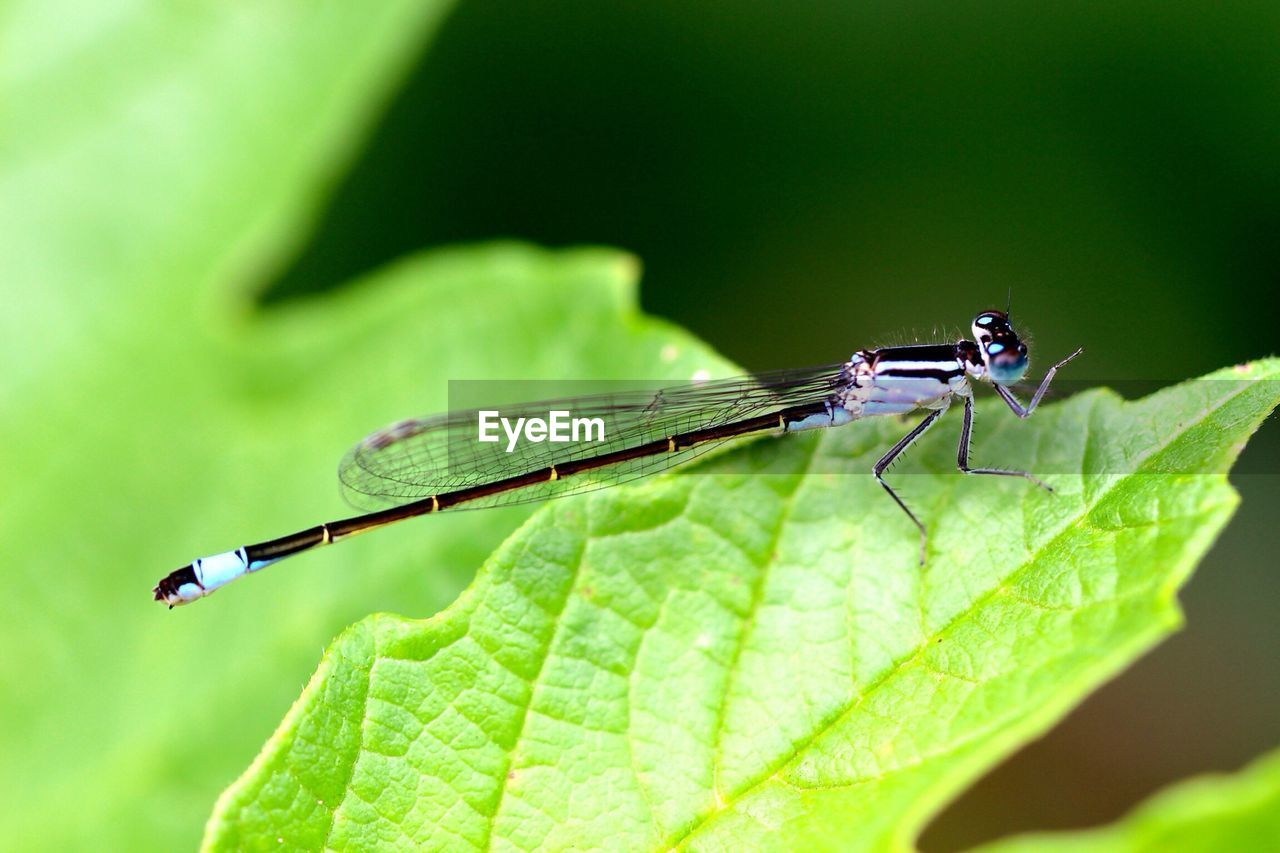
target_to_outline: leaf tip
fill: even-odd
[[[641,278],[643,271],[643,263],[637,255],[629,252],[618,252],[614,265],[614,271],[618,278],[630,286],[634,286]]]

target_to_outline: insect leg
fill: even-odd
[[[895,491],[883,478],[884,471],[940,417],[945,409],[938,409],[931,412],[915,427],[878,460],[873,467],[873,472],[878,482],[918,528],[920,533],[920,562],[922,566],[925,562],[927,535],[925,526],[907,506]]]
[[[973,468],[969,466],[969,456],[972,434],[973,409],[974,405],[972,397],[965,397],[965,405],[963,421],[957,454],[957,467],[966,474],[979,474],[1005,476],[1022,477],[1048,491],[1053,492],[1052,487],[1048,485],[1027,471],[986,468]]]

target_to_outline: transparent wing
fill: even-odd
[[[367,437],[347,453],[338,470],[344,498],[360,510],[375,510],[493,482],[644,445],[678,435],[727,425],[792,407],[825,402],[843,385],[843,364],[797,370],[781,371],[645,391],[631,391],[492,407],[512,423],[519,417],[547,418],[550,411],[564,411],[574,418],[603,424],[603,439],[563,443],[519,441],[510,453],[506,436],[498,429],[499,442],[479,442],[479,409],[462,410],[432,417],[400,421]],[[461,508],[476,508],[536,501],[600,488],[651,474],[696,457],[727,439],[703,442],[666,453],[644,456],[468,501]]]

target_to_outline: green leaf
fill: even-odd
[[[0,473],[0,542],[4,581],[0,604],[0,805],[6,849],[183,849],[195,845],[211,805],[279,722],[325,642],[355,620],[384,607],[429,614],[453,600],[485,556],[528,514],[523,510],[462,514],[442,525],[407,525],[220,594],[216,606],[169,613],[149,599],[155,579],[191,558],[345,514],[332,472],[347,445],[393,419],[446,407],[447,378],[680,377],[724,365],[688,335],[636,313],[636,261],[612,250],[544,252],[521,246],[489,246],[412,258],[323,300],[252,312],[249,291],[302,237],[330,182],[446,7],[440,3],[108,3],[29,2],[8,8],[0,74],[5,130],[0,140]]]
[[[1177,626],[1176,592],[1238,502],[1224,475],[1247,439],[1280,399],[1280,360],[1225,370],[1131,403],[1098,389],[1039,411],[1033,419],[982,418],[976,444],[984,460],[1051,473],[1056,495],[1011,482],[953,475],[955,422],[931,435],[896,476],[932,529],[929,564],[918,569],[914,530],[865,472],[905,425],[879,422],[749,444],[685,474],[547,505],[500,548],[457,604],[428,621],[373,615],[342,635],[256,762],[219,802],[205,837],[211,847],[267,846],[276,839],[348,850],[380,845],[527,848],[691,849],[905,847],[926,819],[970,780],[1062,716],[1071,706]]]
[[[91,339],[95,352],[143,359],[139,346],[198,347],[219,324],[209,324],[208,309],[244,309],[244,279],[255,279],[291,249],[316,211],[319,191],[340,169],[423,40],[449,6],[444,1],[393,0],[371,6],[277,1],[246,4],[198,3],[80,3],[27,1],[7,10],[4,60],[0,68],[6,131],[0,138],[0,277],[19,310],[0,311],[0,392],[16,395],[78,366]],[[193,287],[206,288],[193,303]]]
[[[1144,851],[1238,851],[1273,849],[1280,836],[1280,751],[1272,753],[1235,775],[1207,776],[1183,782],[1158,794],[1116,824],[1093,830],[1020,836],[981,848],[988,853],[1064,853],[1071,851],[1140,853]]]

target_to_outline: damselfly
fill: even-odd
[[[1057,370],[1080,353],[1080,349],[1050,368],[1025,407],[1007,387],[1020,381],[1028,368],[1028,348],[1013,329],[1007,312],[992,310],[977,315],[972,325],[974,339],[950,345],[915,345],[862,350],[841,364],[684,385],[653,392],[594,395],[496,409],[509,419],[532,418],[538,413],[563,412],[587,424],[601,422],[599,440],[567,444],[533,441],[519,445],[478,438],[477,425],[485,412],[476,408],[423,419],[401,421],[362,440],[343,460],[338,473],[347,499],[367,513],[194,561],[163,578],[153,590],[155,599],[175,607],[204,597],[235,579],[292,555],[405,519],[446,510],[514,504],[574,494],[642,477],[684,462],[725,441],[745,436],[840,426],[860,418],[923,411],[926,416],[884,454],[871,470],[879,483],[919,530],[921,563],[926,555],[927,529],[884,478],[885,469],[936,422],[956,397],[964,400],[964,415],[957,456],[957,467],[965,473],[1021,477],[1046,490],[1053,490],[1027,471],[970,467],[973,409],[972,382],[988,381],[1017,417],[1026,418],[1036,409]]]

